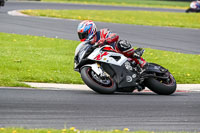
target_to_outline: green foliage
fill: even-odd
[[[200,28],[200,14],[194,13],[189,14],[185,13],[160,12],[140,11],[128,11],[106,10],[102,11],[94,10],[25,10],[21,12],[23,13],[35,16],[41,16],[52,17],[70,19],[74,19],[85,20],[90,19],[88,20],[107,22],[115,23],[132,24],[141,25],[162,26],[176,27],[195,28]]]
[[[21,35],[2,33],[0,33],[0,86],[22,86],[26,87],[27,86],[19,82],[25,82],[23,81],[36,82],[45,82],[62,83],[81,84],[83,83],[81,79],[79,74],[73,70],[74,54],[75,49],[79,42],[75,41],[42,37],[33,36],[25,35],[27,36]],[[200,68],[199,70],[200,62],[200,55],[194,55],[178,53],[151,49],[147,49],[143,57],[149,62],[153,62],[162,65],[170,70],[175,77],[178,83],[200,83]]]
[[[190,2],[188,1],[184,2],[178,1],[156,0],[43,0],[41,1],[50,2],[64,2],[73,3],[90,4],[98,4],[111,5],[128,6],[132,6],[147,7],[151,7],[168,8],[181,8],[181,9],[189,7]]]

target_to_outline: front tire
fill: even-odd
[[[192,10],[190,8],[185,11],[187,13],[188,13]]]
[[[169,95],[173,94],[176,90],[176,82],[172,74],[169,73],[171,72],[167,72],[166,75],[168,75],[168,77],[167,81],[154,78],[151,77],[151,78],[146,79],[144,83],[145,83],[145,87],[146,86],[151,90],[156,93],[160,95]]]
[[[91,68],[91,67],[86,66],[81,69],[81,77],[85,84],[93,90],[98,93],[103,94],[111,94],[115,92],[117,87],[115,82],[114,81],[111,77],[105,77],[103,78],[97,75]]]

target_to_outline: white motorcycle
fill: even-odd
[[[200,2],[194,1],[192,3],[191,1],[190,7],[191,8],[189,8],[185,11],[186,13],[193,12],[200,12]]]
[[[169,95],[175,92],[176,88],[176,82],[174,78],[170,72],[162,66],[152,63],[148,63],[148,66],[145,71],[137,64],[132,62],[126,57],[122,54],[118,53],[109,45],[105,45],[101,47],[97,47],[96,45],[92,45],[88,43],[90,41],[86,41],[79,44],[76,49],[75,54],[74,63],[75,63],[74,67],[75,71],[78,71],[81,75],[82,79],[86,85],[96,92],[102,94],[111,94],[115,92],[132,92],[136,89],[141,92],[145,87],[147,87],[154,92],[161,95]]]

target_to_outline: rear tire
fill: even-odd
[[[156,93],[160,95],[169,95],[173,94],[176,90],[176,82],[173,76],[168,72],[165,74],[168,74],[169,78],[169,83],[165,83],[160,80],[154,78],[150,78],[146,79],[144,83],[145,83],[145,87],[146,86],[151,90]]]
[[[83,67],[81,70],[81,77],[85,84],[93,90],[98,93],[103,94],[111,94],[115,92],[117,87],[115,82],[114,81],[111,77],[106,77],[108,78],[103,79],[97,75],[95,75],[95,73],[91,68],[91,67],[86,66],[88,67]],[[99,79],[101,80],[98,80]]]

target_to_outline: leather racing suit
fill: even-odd
[[[146,63],[146,61],[140,56],[135,56],[133,55],[137,52],[141,52],[139,51],[135,51],[138,49],[134,50],[132,47],[130,43],[129,43],[125,40],[119,40],[119,36],[115,33],[113,33],[108,29],[102,29],[99,31],[97,31],[96,35],[94,37],[93,41],[91,41],[91,44],[93,44],[97,42],[99,45],[103,45],[106,44],[111,45],[114,50],[119,53],[123,53],[122,54],[130,59],[140,65],[141,68],[143,68],[143,67]]]

